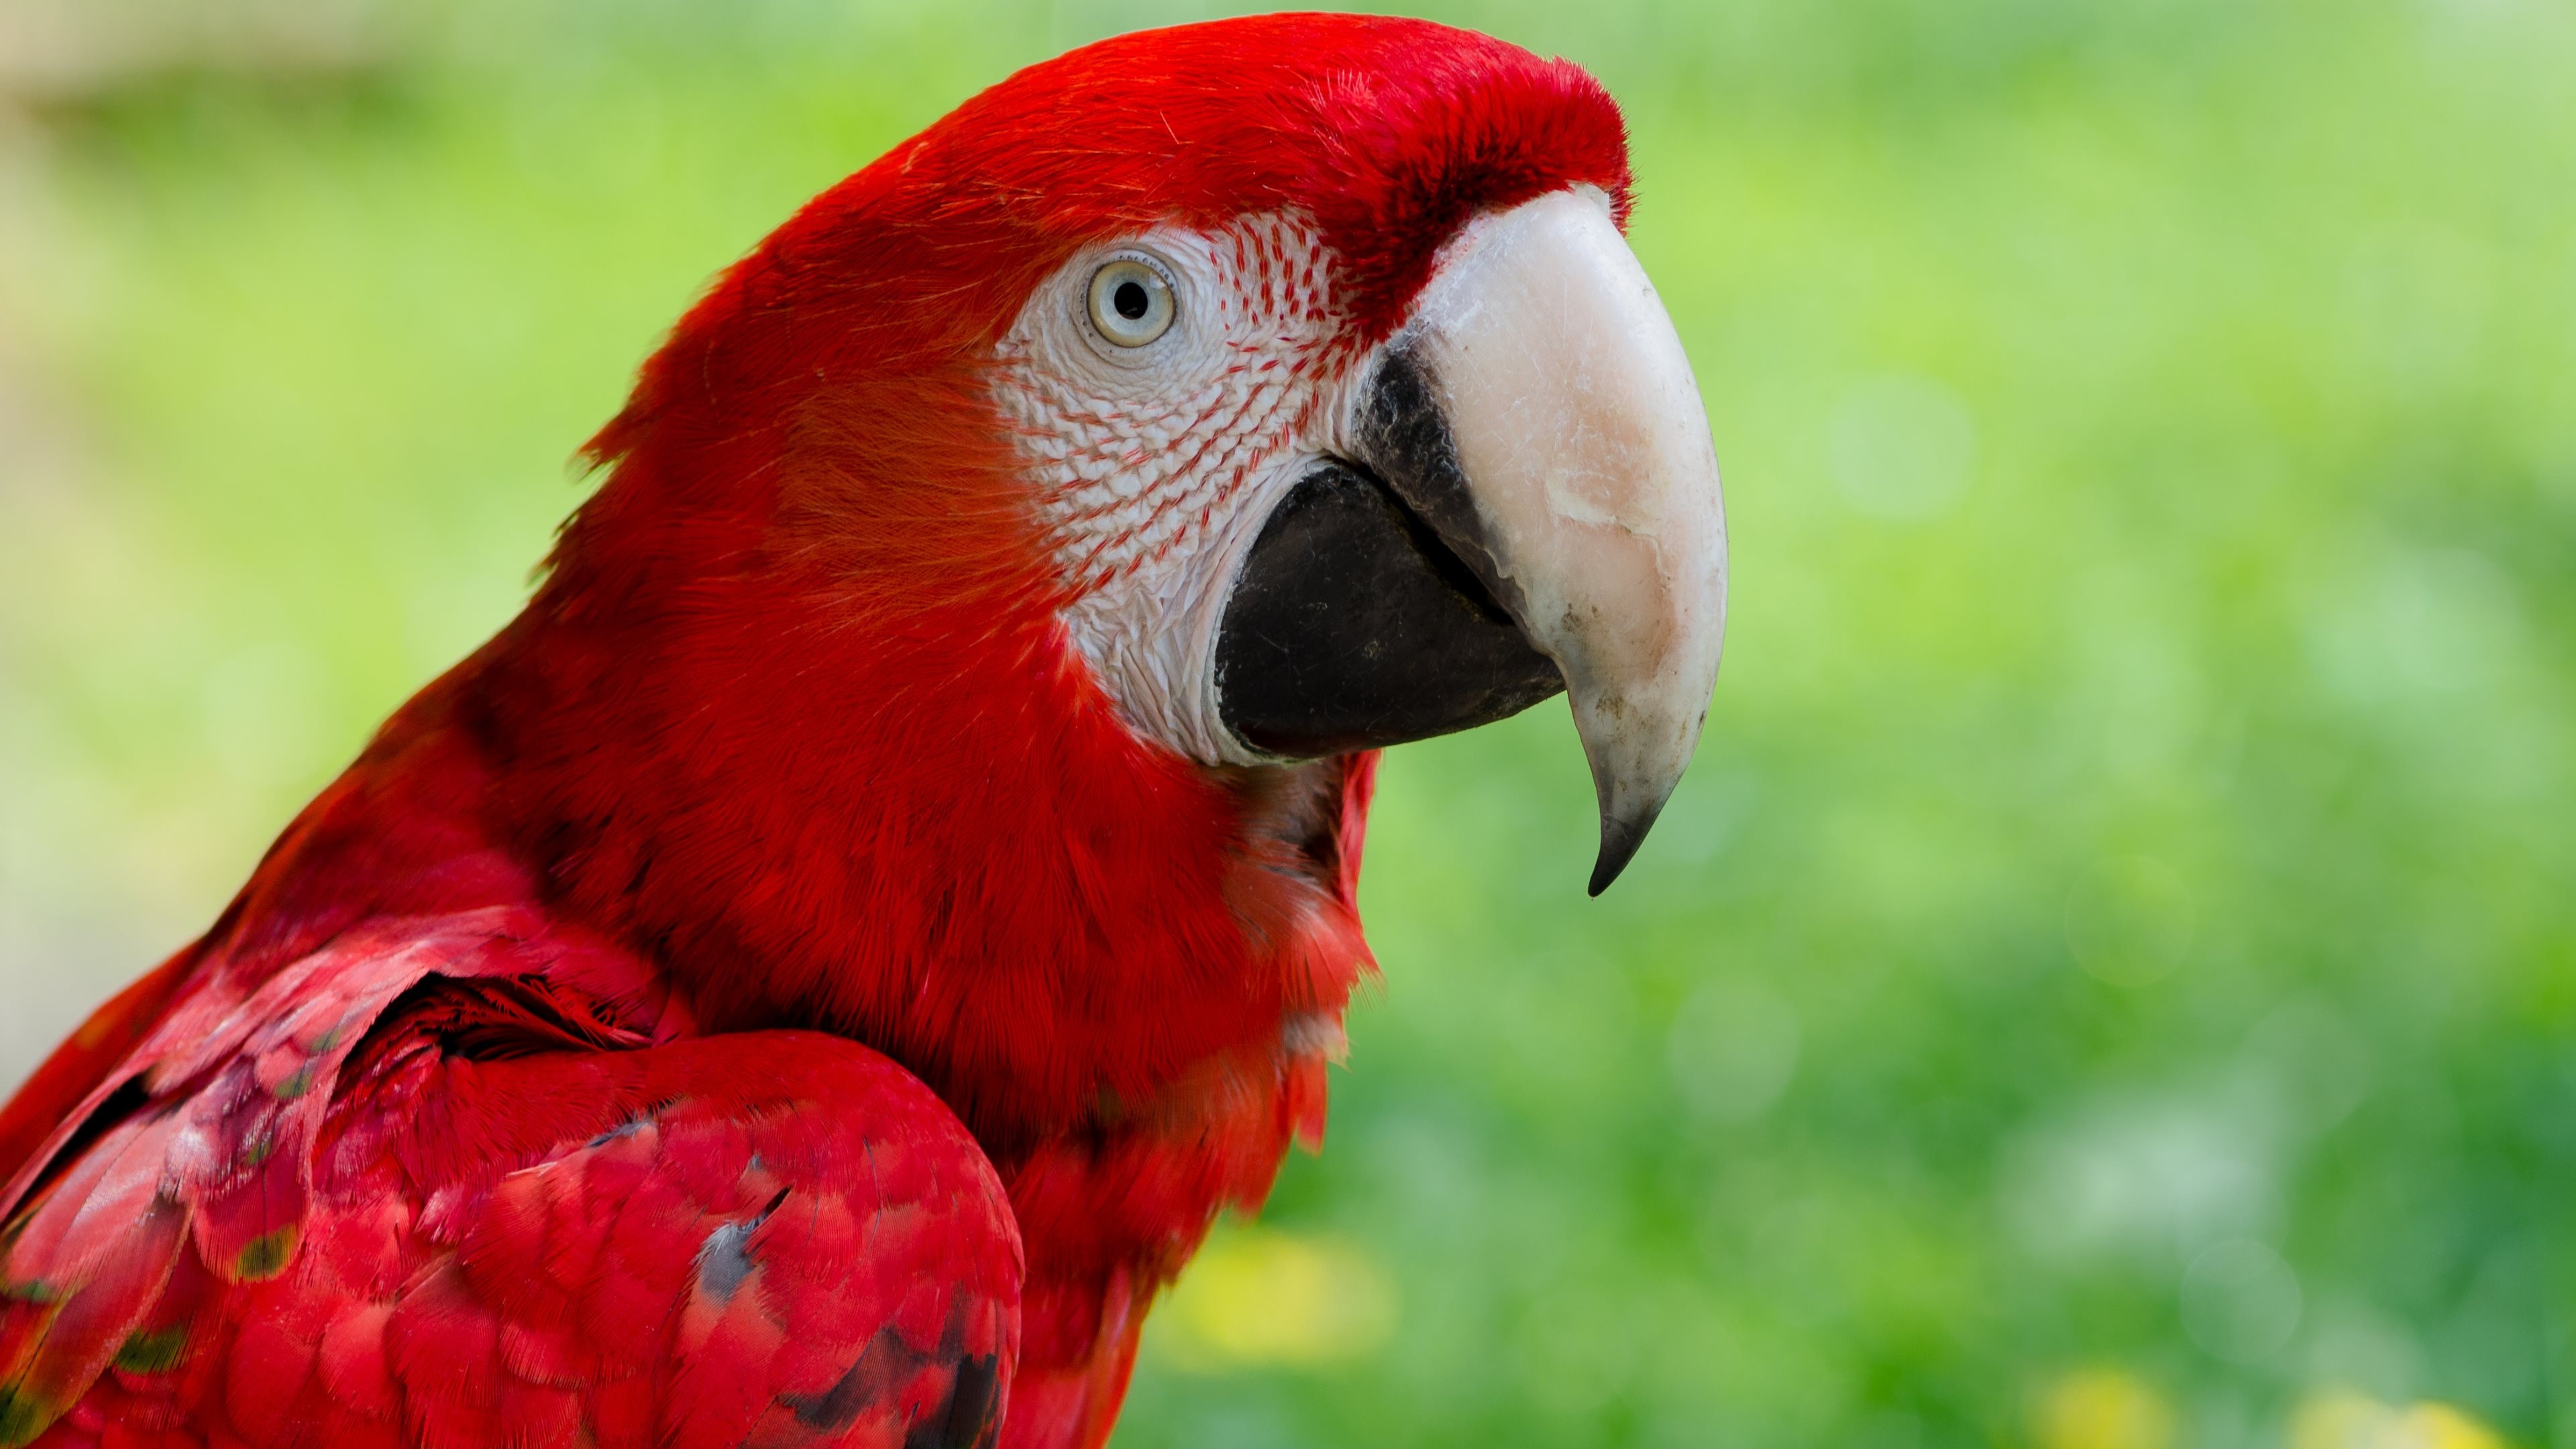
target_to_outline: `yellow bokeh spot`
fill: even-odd
[[[2092,1368],[2067,1373],[2046,1386],[2034,1404],[2034,1434],[2040,1449],[2165,1449],[2173,1440],[2174,1416],[2163,1395],[2137,1376],[2116,1368]]]
[[[2421,1402],[2401,1408],[2355,1392],[2339,1390],[2315,1394],[2303,1403],[2291,1422],[2289,1449],[2507,1449],[2506,1441],[2493,1429],[2456,1406],[2435,1402]]]
[[[2404,1420],[2418,1437],[2416,1441],[2432,1449],[2505,1449],[2505,1441],[2497,1432],[2465,1412],[2447,1404],[2427,1402],[2415,1405],[2406,1411]]]
[[[1157,1346],[1179,1367],[1211,1370],[1245,1366],[1313,1366],[1363,1356],[1383,1345],[1396,1323],[1396,1295],[1387,1274],[1361,1251],[1335,1240],[1244,1226],[1215,1234],[1192,1262],[1155,1316]]]

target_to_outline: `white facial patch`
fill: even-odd
[[[1247,216],[1213,233],[1170,228],[1085,252],[1039,287],[997,349],[996,401],[1015,433],[1074,598],[1062,613],[1073,641],[1137,732],[1204,763],[1256,763],[1268,758],[1239,741],[1220,721],[1213,662],[1222,611],[1242,561],[1278,501],[1317,458],[1345,450],[1353,350],[1328,299],[1330,258],[1312,225],[1290,214]],[[1121,346],[1093,320],[1094,280],[1106,266],[1142,263],[1169,283],[1174,314],[1168,329],[1141,346]]]

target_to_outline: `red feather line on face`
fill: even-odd
[[[838,1201],[862,1217],[906,1203],[848,1175],[883,1143],[913,1143],[976,1236],[860,1260],[870,1281],[972,1281],[966,1328],[906,1299],[843,1305],[834,1363],[742,1351],[785,1406],[780,1442],[945,1392],[961,1446],[980,1433],[971,1363],[1008,1378],[1007,1320],[1021,1324],[1011,1449],[1098,1444],[1113,1417],[1145,1306],[1225,1205],[1257,1206],[1290,1140],[1322,1133],[1326,1044],[1368,956],[1353,903],[1373,756],[1254,771],[1205,769],[1135,736],[1068,645],[1058,612],[1068,593],[989,384],[995,345],[1037,283],[1084,247],[1144,229],[1295,210],[1321,233],[1352,350],[1388,335],[1462,220],[1579,182],[1626,200],[1624,138],[1610,100],[1574,67],[1422,22],[1288,15],[1123,37],[1021,72],[818,199],[718,282],[645,367],[630,405],[590,445],[609,476],[569,523],[522,618],[392,718],[364,756],[297,820],[208,938],[106,1013],[0,1116],[11,1259],[85,1285],[69,1300],[33,1288],[0,1314],[0,1444],[43,1427],[87,1443],[114,1426],[212,1424],[265,1444],[347,1408],[372,1442],[498,1442],[482,1392],[509,1366],[528,1415],[627,1415],[602,1444],[705,1402],[695,1387],[657,1409],[609,1383],[596,1342],[565,1334],[602,1282],[538,1285],[515,1232],[604,1254],[598,1193],[521,1201],[492,1165],[581,1161],[581,1183],[625,1182],[619,1123],[669,1111],[653,1142],[705,1141],[651,1169],[698,1184],[648,1252],[658,1302],[694,1301],[721,1224],[770,1245],[772,1152],[810,1158],[786,1201]],[[407,995],[431,975],[468,979],[469,1031]],[[704,1034],[812,1027],[866,1044],[842,1052]],[[455,1388],[421,1419],[391,1410],[402,1376]],[[977,1216],[975,1173],[988,1157],[1010,1199],[999,1228]],[[916,1100],[873,1075],[889,1058],[931,1089]],[[899,1349],[862,1347],[868,1322],[900,1323]],[[145,1168],[214,1150],[203,1178]],[[866,1092],[893,1093],[877,1118],[836,1115]],[[684,1332],[730,1333],[722,1303]],[[399,1338],[397,1313],[450,1328]],[[306,1033],[321,1003],[358,1013]]]

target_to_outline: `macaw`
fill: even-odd
[[[1354,898],[1377,751],[1567,695],[1600,799],[1599,893],[1636,849],[1695,747],[1718,668],[1725,601],[1725,530],[1708,424],[1676,332],[1622,236],[1631,190],[1621,115],[1590,76],[1486,37],[1416,21],[1303,15],[1232,20],[1113,38],[1016,73],[821,195],[719,278],[642,368],[629,402],[586,449],[605,479],[564,526],[525,612],[405,705],[286,830],[205,936],[98,1009],[0,1112],[0,1446],[867,1446],[1089,1449],[1108,1437],[1148,1308],[1224,1209],[1257,1210],[1292,1140],[1318,1146],[1346,1000],[1371,961]]]

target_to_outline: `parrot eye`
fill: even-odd
[[[1095,273],[1089,286],[1088,307],[1091,322],[1103,338],[1120,347],[1133,348],[1152,343],[1170,329],[1177,309],[1171,283],[1160,269],[1136,257],[1121,257],[1108,262]]]

